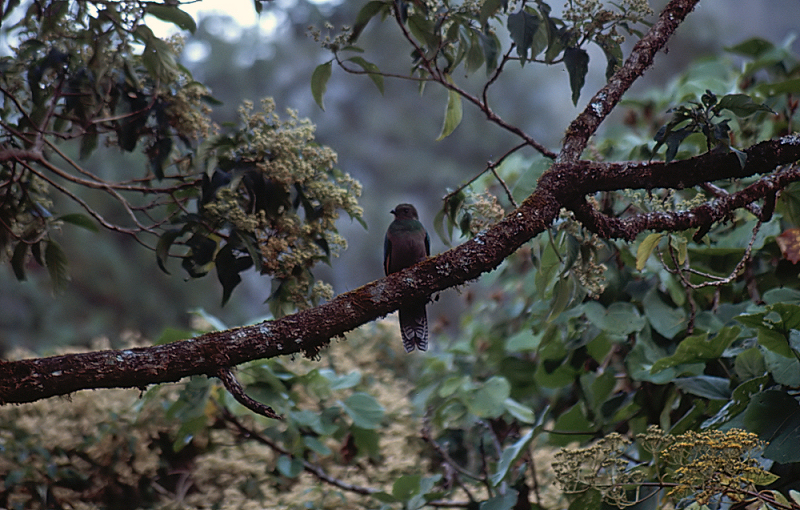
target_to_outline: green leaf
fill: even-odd
[[[606,309],[601,303],[594,301],[588,301],[583,306],[583,310],[588,320],[593,324],[602,330],[614,335],[626,335],[641,330],[646,324],[645,318],[641,316],[636,308],[632,303],[620,302],[614,302]]]
[[[746,117],[760,111],[765,111],[775,114],[773,110],[764,104],[754,102],[752,98],[745,94],[729,94],[722,97],[719,102],[714,108],[715,111],[720,111],[726,109],[730,111],[738,117]]]
[[[747,430],[757,434],[760,439],[769,442],[763,453],[764,457],[780,463],[800,462],[800,448],[796,448],[800,441],[800,405],[795,398],[782,391],[768,390],[753,396],[744,414],[744,424]]]
[[[729,388],[730,380],[726,378],[703,375],[698,376],[674,379],[674,384],[685,393],[687,393],[709,399],[716,400],[729,400],[731,396],[731,392]]]
[[[485,26],[488,20],[498,12],[503,5],[505,0],[483,0],[480,7],[479,16],[479,22],[481,27]]]
[[[469,46],[466,53],[466,69],[469,74],[482,66],[485,60],[484,53],[480,38],[479,33],[473,30],[469,30]],[[462,44],[466,44],[466,42],[462,42]]]
[[[732,47],[725,48],[727,51],[750,57],[757,57],[773,49],[774,48],[774,44],[764,39],[755,37],[747,40]]]
[[[800,387],[800,362],[795,356],[787,357],[783,356],[772,351],[766,351],[764,354],[764,360],[767,369],[777,383],[791,387]]]
[[[506,351],[515,353],[529,351],[536,351],[538,348],[544,334],[543,330],[536,334],[529,328],[525,328],[508,338],[506,342]]]
[[[417,41],[431,50],[437,48],[439,44],[438,28],[436,23],[431,19],[428,18],[425,14],[415,10],[414,14],[408,18],[408,27],[411,33]]]
[[[441,132],[436,141],[439,141],[450,135],[460,123],[463,115],[461,97],[459,93],[453,90],[448,90],[448,101],[446,109],[445,116]],[[448,76],[448,81],[452,81]]]
[[[282,455],[278,458],[277,465],[278,471],[284,476],[288,478],[294,478],[303,472],[303,464],[302,459],[286,456],[288,455]]]
[[[757,93],[762,96],[768,97],[785,94],[795,94],[800,93],[800,78],[796,78],[778,82],[767,82],[757,85],[753,90]]]
[[[353,435],[354,441],[359,454],[363,453],[367,455],[371,460],[376,461],[380,459],[380,435],[376,430],[366,429],[355,426],[352,426],[350,430]]]
[[[311,89],[313,98],[320,108],[324,111],[323,97],[327,87],[327,83],[332,73],[332,61],[328,61],[328,62],[318,65],[312,73],[311,82]]]
[[[98,145],[98,141],[99,137],[96,125],[92,124],[87,130],[80,140],[80,148],[79,157],[82,161],[86,159],[94,152]]]
[[[240,258],[236,258],[233,253],[233,246],[228,243],[221,248],[214,259],[218,280],[223,287],[222,306],[226,304],[230,298],[232,292],[241,281],[241,277],[239,273],[251,265],[253,261],[248,257],[246,259]]]
[[[529,51],[533,43],[536,34],[541,24],[541,18],[528,12],[524,8],[516,13],[509,15],[507,19],[507,25],[510,35],[516,46],[516,52],[520,58],[520,62],[523,67],[527,60]]]
[[[174,229],[166,231],[162,234],[157,243],[155,252],[157,257],[157,265],[165,274],[170,274],[166,267],[166,263],[169,256],[169,250],[176,239],[181,235],[182,231],[178,229]]]
[[[146,12],[162,20],[175,25],[183,30],[187,30],[194,34],[197,27],[195,21],[191,15],[180,9],[175,5],[148,3],[146,6]]]
[[[150,31],[150,37],[145,46],[142,56],[142,62],[152,78],[164,82],[170,81],[179,68],[172,48],[164,41],[157,38]]]
[[[374,64],[365,60],[365,59],[359,56],[355,56],[347,59],[349,61],[353,62],[361,67],[365,71],[381,93],[382,95],[384,92],[384,79],[380,72],[379,68]]]
[[[737,376],[742,380],[748,380],[762,375],[766,373],[766,365],[761,350],[757,347],[753,347],[743,351],[736,356],[734,366]]]
[[[512,466],[527,450],[534,437],[534,429],[531,430],[514,443],[506,448],[502,453],[497,466],[497,470],[491,477],[491,483],[495,487],[501,483],[505,478],[509,470]]]
[[[52,284],[56,293],[60,293],[64,291],[69,280],[68,269],[68,263],[66,255],[61,246],[56,241],[48,240],[45,250],[44,257],[45,265],[49,273]]]
[[[621,47],[619,43],[609,37],[609,38],[603,40],[602,43],[598,42],[606,57],[607,61],[606,74],[604,75],[608,81],[611,77],[622,64],[623,60],[623,55]]]
[[[374,429],[378,427],[384,416],[384,409],[371,395],[361,392],[354,393],[344,401],[339,403],[352,420],[355,426],[365,429]]]
[[[485,57],[487,76],[497,69],[498,61],[501,45],[497,37],[494,33],[488,33],[482,32],[479,34]]]
[[[660,241],[665,236],[661,233],[651,233],[641,242],[637,248],[636,263],[636,270],[641,271],[645,266],[646,262]]]
[[[669,306],[661,299],[656,288],[652,288],[645,296],[643,303],[645,314],[651,325],[656,331],[665,337],[671,339],[686,328],[687,322],[686,312],[681,308],[673,308]]]
[[[731,398],[715,415],[705,421],[701,425],[701,429],[705,430],[710,429],[717,429],[737,418],[747,407],[751,400],[751,396],[762,391],[770,380],[769,375],[764,374],[758,377],[748,380],[742,383],[733,390]]]
[[[324,457],[332,454],[332,450],[320,440],[313,436],[303,436],[303,441],[306,447],[317,454]]]
[[[579,99],[581,90],[585,83],[585,78],[588,71],[589,56],[587,52],[581,48],[569,47],[564,52],[564,62],[568,72],[572,94],[572,101],[575,106]]]
[[[21,282],[26,280],[25,267],[29,245],[23,241],[19,241],[16,245],[10,262],[14,273],[17,280]]]
[[[553,292],[553,298],[548,315],[546,320],[548,323],[558,319],[561,313],[566,309],[570,302],[573,294],[574,281],[570,278],[559,278],[556,283]]]
[[[403,501],[407,501],[420,492],[420,487],[422,479],[422,475],[404,475],[397,479],[393,484],[392,495],[399,500]]]
[[[579,403],[574,405],[567,411],[559,416],[553,426],[553,432],[549,434],[549,443],[558,446],[564,446],[575,441],[582,442],[591,439],[593,431],[591,424],[586,418],[581,408],[581,404]],[[586,435],[574,434],[577,432],[586,432]],[[559,434],[556,432],[566,432],[569,434]]]
[[[515,507],[519,496],[518,490],[513,489],[509,489],[503,494],[498,494],[479,504],[479,510],[510,510]]]
[[[92,218],[86,215],[78,213],[73,213],[60,216],[54,219],[67,223],[81,227],[92,232],[99,232],[99,228]]]
[[[602,495],[597,489],[591,488],[579,494],[569,505],[568,510],[597,510],[601,508],[602,499]],[[657,500],[657,498],[650,498],[650,500]]]
[[[534,423],[536,419],[533,410],[529,407],[521,404],[511,398],[507,398],[504,402],[505,410],[515,418],[524,423]]]
[[[737,327],[725,327],[713,338],[708,340],[708,333],[702,333],[693,335],[685,338],[678,346],[674,354],[666,358],[661,359],[656,362],[651,369],[651,373],[656,373],[667,368],[683,364],[714,360],[720,357],[723,353],[739,335],[741,330]]]
[[[501,415],[505,408],[505,401],[510,395],[510,385],[507,379],[501,376],[493,376],[484,383],[469,399],[466,403],[472,413],[481,418],[495,418]]]
[[[361,380],[361,373],[356,370],[344,375],[340,375],[330,369],[320,369],[318,373],[330,382],[329,389],[333,391],[351,388],[357,385]]]
[[[355,42],[371,19],[381,12],[388,12],[390,4],[386,2],[377,0],[372,0],[363,6],[357,14],[349,40],[352,44]]]

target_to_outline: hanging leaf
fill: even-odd
[[[461,97],[459,93],[450,89],[448,95],[448,101],[443,126],[440,134],[436,141],[439,141],[450,135],[460,123],[463,115]],[[451,80],[448,76],[448,81],[452,81]]]
[[[660,241],[664,236],[664,234],[658,233],[654,233],[648,235],[639,245],[637,249],[636,262],[636,268],[639,272],[644,268],[647,261]]]
[[[385,13],[388,12],[390,4],[386,2],[377,0],[372,0],[363,6],[357,15],[351,33],[349,40],[350,43],[354,43],[358,38],[371,19],[381,12]]]
[[[346,59],[360,66],[367,73],[369,77],[375,84],[382,95],[384,92],[384,80],[377,65],[367,61],[363,58],[359,56],[356,56]]]
[[[25,265],[29,245],[26,243],[21,241],[15,246],[11,261],[11,265],[16,278],[20,282],[26,280]]]
[[[146,6],[146,12],[166,22],[174,24],[183,30],[187,30],[194,34],[197,28],[196,23],[192,16],[180,9],[175,5],[148,3]]]
[[[564,52],[564,62],[569,74],[573,105],[577,105],[579,99],[581,90],[585,83],[585,78],[588,71],[589,56],[587,52],[580,48],[567,48]]]
[[[374,429],[378,427],[383,419],[384,415],[384,410],[380,403],[372,396],[361,392],[354,393],[344,401],[339,403],[352,420],[355,426],[365,429]]]
[[[324,111],[323,97],[327,87],[327,83],[332,73],[332,61],[328,61],[328,62],[318,65],[312,74],[311,81],[311,89],[313,98],[320,108]]]
[[[519,61],[523,67],[527,60],[529,51],[533,43],[536,34],[541,24],[541,18],[528,12],[522,8],[519,12],[509,15],[507,21],[507,25],[510,35],[516,46],[516,51],[521,60]]]
[[[52,240],[48,240],[45,250],[44,257],[45,265],[49,273],[55,292],[60,293],[64,291],[69,280],[68,271],[68,263],[66,255],[61,246],[56,242]]]
[[[498,463],[496,473],[491,476],[491,484],[496,487],[506,476],[511,467],[528,449],[534,437],[535,428],[533,428],[513,444],[508,447],[504,450]]]
[[[479,15],[479,22],[481,27],[485,26],[490,18],[496,14],[504,4],[504,0],[484,0],[481,4]]]

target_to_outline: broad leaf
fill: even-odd
[[[380,72],[379,68],[374,64],[365,60],[365,59],[359,56],[356,56],[346,59],[360,66],[364,71],[368,73],[369,78],[373,81],[382,95],[384,92],[384,79]]]
[[[371,19],[381,12],[388,12],[390,4],[386,2],[377,0],[372,0],[363,6],[357,15],[351,32],[350,39],[351,43],[355,42]]]
[[[350,417],[356,426],[365,429],[374,429],[378,427],[384,416],[384,408],[370,395],[365,393],[359,392],[353,394],[344,401],[339,403]]]
[[[580,98],[580,93],[585,83],[585,77],[588,72],[589,56],[587,52],[580,48],[571,47],[564,50],[564,62],[569,75],[570,86],[572,93],[572,101],[575,106]]]
[[[745,412],[744,419],[744,424],[748,431],[758,434],[760,439],[769,442],[762,456],[780,463],[800,462],[800,448],[796,448],[800,441],[800,405],[795,398],[782,391],[768,390],[753,396]]]
[[[723,353],[739,335],[740,331],[739,327],[726,327],[720,331],[717,335],[708,340],[708,333],[702,333],[693,335],[686,338],[679,344],[674,354],[666,358],[661,359],[654,364],[651,372],[656,373],[667,368],[676,366],[682,364],[713,360],[719,358]]]
[[[162,20],[175,25],[183,30],[187,30],[194,34],[196,30],[196,24],[192,16],[177,7],[177,5],[172,5],[152,3],[147,3],[146,12]]]
[[[445,116],[441,132],[436,141],[439,141],[450,135],[460,123],[463,115],[461,97],[459,93],[453,90],[448,90],[448,101],[446,109]]]
[[[55,292],[60,294],[65,289],[69,280],[68,269],[68,263],[66,255],[61,246],[56,242],[52,240],[48,240],[46,246],[44,256],[45,265],[49,273]]]
[[[92,232],[99,232],[99,228],[93,219],[83,214],[77,213],[71,213],[73,214],[68,214],[57,217],[56,219],[67,223],[81,227]]]
[[[524,8],[516,13],[509,15],[507,19],[507,25],[510,35],[516,46],[516,52],[520,58],[520,62],[523,67],[527,60],[529,51],[533,43],[536,34],[541,24],[541,18],[528,12]],[[535,58],[535,54],[530,56]]]
[[[773,110],[764,104],[754,102],[752,98],[745,94],[730,94],[722,97],[714,108],[717,112],[726,109],[730,111],[739,117],[746,117],[760,111],[775,113]]]
[[[491,482],[493,486],[499,485],[505,478],[510,468],[527,450],[534,437],[534,429],[531,430],[514,443],[508,447],[503,451],[497,466],[497,471],[491,477]]]
[[[328,61],[328,62],[318,65],[312,73],[311,82],[311,89],[313,98],[320,108],[324,111],[324,107],[323,98],[327,87],[327,83],[332,73],[332,61]]]

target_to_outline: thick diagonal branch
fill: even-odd
[[[410,268],[341,295],[327,303],[280,319],[226,331],[209,333],[190,340],[144,348],[95,352],[0,363],[0,403],[22,403],[90,388],[131,387],[143,388],[151,384],[176,381],[190,375],[216,375],[222,369],[253,360],[301,352],[313,357],[334,338],[395,310],[404,304],[424,299],[436,292],[466,283],[495,268],[521,245],[549,227],[563,206],[577,206],[587,194],[600,190],[650,187],[646,181],[638,182],[636,172],[647,175],[660,187],[686,187],[699,183],[757,174],[800,160],[800,135],[762,143],[748,149],[748,164],[742,170],[735,156],[709,154],[685,161],[647,165],[622,164],[594,165],[584,162],[556,165],[557,170],[541,180],[537,188],[517,209],[496,225],[459,246]],[[757,193],[771,194],[798,176],[796,171],[778,171],[773,177],[754,184],[744,193],[731,194],[723,208],[729,211],[758,199]],[[622,221],[622,231],[629,225],[665,230],[688,228],[684,222],[667,223],[652,215],[642,215],[623,220],[609,220],[609,230]],[[587,215],[584,221],[595,221]]]
[[[597,92],[583,111],[569,126],[557,162],[577,161],[586,147],[589,139],[635,81],[652,65],[655,55],[664,47],[671,36],[684,19],[694,8],[700,0],[671,0],[660,14],[658,19],[642,39],[637,42],[622,67],[615,72],[604,87]]]

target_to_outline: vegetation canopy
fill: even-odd
[[[443,113],[419,115],[442,125],[437,139],[458,139],[470,108],[489,126],[514,138],[472,178],[447,190],[432,227],[453,249],[336,297],[311,271],[347,246],[335,223],[341,212],[362,222],[361,185],[337,167],[336,153],[314,141],[314,127],[292,110],[280,115],[273,99],[241,105],[238,122],[218,126],[210,119],[215,97],[179,62],[184,39],[161,40],[146,24],[153,16],[192,34],[197,26],[179,2],[43,1],[6,3],[2,22],[14,41],[9,55],[0,57],[0,255],[21,281],[34,263],[46,267],[56,290],[68,284],[67,257],[55,237],[66,224],[129,236],[154,253],[154,263],[166,273],[175,257],[191,279],[216,271],[225,303],[250,268],[271,278],[270,320],[232,329],[201,312],[192,331],[169,329],[152,344],[130,337],[127,347],[38,358],[28,353],[0,362],[1,507],[27,508],[126,504],[131,507],[226,506],[519,509],[718,508],[799,509],[800,456],[800,270],[800,136],[797,132],[800,65],[791,47],[755,37],[726,49],[727,53],[689,64],[668,83],[637,98],[626,92],[650,68],[699,0],[671,0],[657,13],[642,1],[570,0],[562,7],[540,0],[427,1],[371,0],[348,15],[348,27],[312,29],[326,54],[309,76],[311,97],[322,109],[331,80],[366,80],[383,94],[389,80],[444,92]],[[529,76],[546,67],[560,68],[570,102],[584,107],[564,130],[559,147],[549,147],[511,119],[499,86],[517,72]],[[371,320],[481,278],[467,293],[456,336],[436,335],[432,352],[416,359],[402,354],[397,332]],[[103,144],[141,164],[94,172],[85,164]],[[134,388],[123,408],[100,404],[103,393],[77,393],[74,403],[48,399],[90,388]],[[77,424],[67,438],[38,424],[55,406]],[[391,44],[369,34],[398,36],[405,46],[389,67],[374,57]],[[606,84],[587,93],[589,70],[600,65]],[[111,197],[117,213],[102,213],[87,196]],[[83,408],[95,418],[83,426],[71,410]],[[620,125],[597,131],[616,110]],[[255,1],[256,12],[278,7]]]

